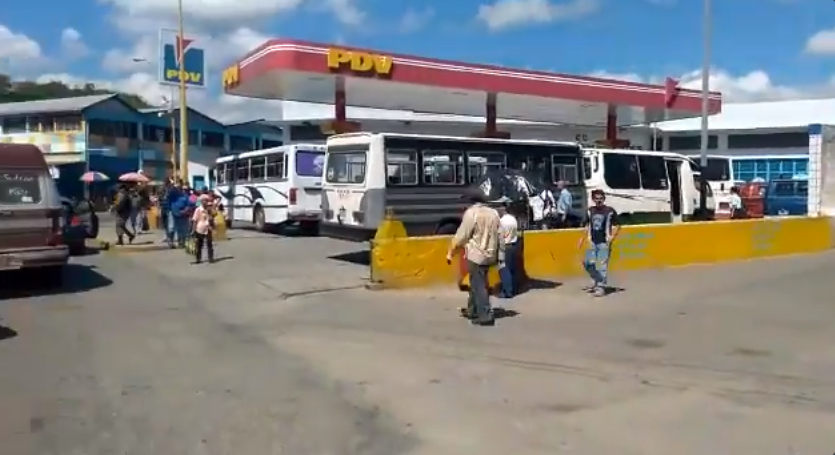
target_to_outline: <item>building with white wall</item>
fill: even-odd
[[[835,99],[819,99],[749,103],[730,103],[725,105],[722,112],[709,118],[709,132],[708,148],[710,154],[740,156],[749,155],[778,155],[809,154],[809,125],[835,124]],[[683,154],[698,154],[700,150],[701,118],[694,118],[657,123],[656,127],[660,130],[661,148]]]

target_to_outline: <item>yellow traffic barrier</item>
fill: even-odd
[[[717,263],[797,254],[821,252],[833,248],[833,230],[830,217],[789,217],[777,219],[734,220],[677,224],[624,226],[613,245],[610,270],[635,270]],[[449,236],[403,237],[375,239],[371,257],[371,279],[381,287],[392,288],[419,287],[442,284],[460,284],[459,262],[446,263],[446,254],[451,240]],[[577,276],[585,273],[581,265],[586,251],[577,247],[585,231],[579,229],[549,231],[528,231],[524,233],[524,271],[529,278],[547,280]]]

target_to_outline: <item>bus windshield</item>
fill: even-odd
[[[706,167],[702,167],[701,171],[705,176],[708,181],[727,181],[732,180],[730,165],[730,159],[726,158],[708,158]],[[702,162],[698,159],[696,159],[697,162]]]
[[[325,159],[325,152],[302,150],[297,150],[295,155],[296,171],[296,175],[304,177],[320,177],[323,175]]]

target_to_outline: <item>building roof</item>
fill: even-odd
[[[835,124],[835,99],[815,99],[813,100],[801,100],[746,103],[730,103],[723,106],[721,113],[709,117],[709,127],[711,131],[792,128],[806,128],[812,124]],[[695,118],[669,121],[656,124],[658,128],[665,132],[681,132],[698,131],[701,127],[701,118]]]
[[[36,114],[59,112],[79,112],[91,106],[116,96],[115,94],[106,94],[104,95],[93,95],[76,97],[20,102],[0,104],[0,117],[6,116]]]

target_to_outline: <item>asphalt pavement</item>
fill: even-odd
[[[0,451],[3,455],[194,454],[390,455],[405,454],[581,454],[827,453],[835,451],[835,335],[831,328],[835,254],[613,275],[618,292],[600,300],[581,293],[582,282],[547,283],[507,304],[508,315],[491,328],[470,327],[454,313],[464,296],[453,290],[381,292],[364,290],[367,275],[360,246],[328,239],[276,237],[237,231],[231,241],[218,244],[218,264],[193,265],[181,251],[156,251],[139,254],[104,253],[74,259],[61,292],[37,292],[19,276],[10,277],[0,292]]]

